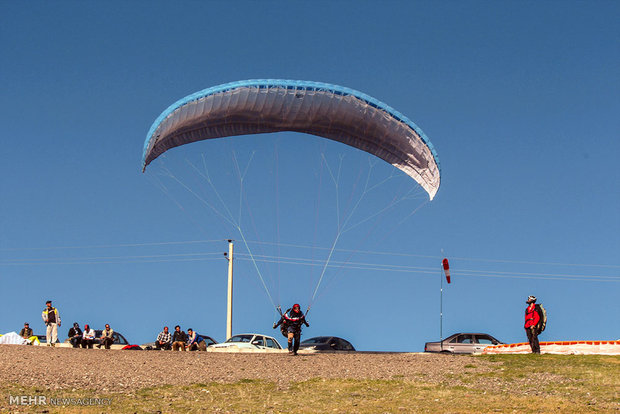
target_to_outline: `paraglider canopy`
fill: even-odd
[[[432,201],[440,186],[440,164],[434,148],[422,130],[406,117],[387,105],[365,94],[345,87],[318,82],[268,79],[239,81],[212,87],[192,94],[174,103],[159,116],[149,130],[144,146],[143,161],[143,171],[157,157],[172,148],[196,141],[240,135],[287,131],[293,131],[311,134],[338,141],[377,156],[404,172],[420,184]]]

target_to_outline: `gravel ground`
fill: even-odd
[[[141,388],[169,384],[178,385],[213,382],[233,382],[243,379],[262,379],[276,382],[282,387],[287,387],[289,383],[316,378],[385,379],[409,379],[432,384],[441,383],[464,385],[459,378],[463,372],[472,373],[486,372],[497,368],[497,363],[470,356],[453,356],[432,354],[385,353],[319,354],[302,354],[295,356],[280,354],[150,351],[98,350],[7,345],[0,345],[0,384],[16,383],[25,386],[45,387],[50,390],[73,389],[87,389],[104,392],[134,391]]]

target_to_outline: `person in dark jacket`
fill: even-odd
[[[540,347],[539,343],[538,336],[537,326],[540,320],[540,316],[536,310],[536,302],[537,298],[534,296],[529,296],[526,302],[528,305],[525,311],[525,324],[524,326],[532,352],[535,353],[540,354]]]
[[[184,331],[181,330],[179,325],[175,326],[175,332],[173,333],[172,342],[172,347],[173,351],[178,351],[176,350],[182,349],[184,352],[186,349],[187,336]]]
[[[81,329],[80,330],[79,325],[77,322],[73,322],[73,327],[69,329],[68,335],[71,345],[72,343],[73,348],[80,348],[83,333]]]
[[[24,329],[23,327],[19,334],[20,336],[21,337],[27,340],[29,340],[30,337],[33,336],[33,330],[29,327],[29,323],[28,322],[24,323]]]
[[[299,304],[294,304],[292,308],[288,309],[281,317],[279,321],[272,326],[275,330],[279,325],[284,325],[283,334],[285,330],[287,334],[289,356],[290,355],[297,355],[298,349],[299,349],[302,324],[305,324],[308,328],[309,325],[305,318],[305,315],[301,312]]]
[[[52,346],[53,348],[58,341],[57,334],[57,328],[61,326],[61,321],[60,316],[57,309],[52,306],[52,301],[48,300],[46,303],[46,307],[42,313],[42,318],[46,326],[46,336],[47,346]]]

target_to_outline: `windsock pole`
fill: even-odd
[[[440,270],[440,351],[443,351],[443,330],[442,326],[443,318],[443,276],[444,278],[443,269],[443,265]]]
[[[226,335],[226,339],[229,339],[232,335],[232,311],[233,289],[233,248],[234,246],[232,240],[228,240],[229,245],[228,260],[228,278],[227,301],[227,316]]]

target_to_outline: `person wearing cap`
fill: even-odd
[[[79,348],[81,344],[82,338],[83,333],[79,326],[78,322],[74,322],[72,328],[69,329],[68,335],[71,345],[72,343],[73,348]]]
[[[527,336],[532,352],[535,353],[540,354],[540,347],[538,337],[538,332],[536,327],[540,320],[540,316],[536,310],[536,302],[537,298],[531,295],[527,298],[526,303],[528,305],[525,311],[525,323],[524,327],[526,331]]]
[[[279,325],[283,325],[286,328],[281,331],[286,331],[286,334],[288,342],[288,349],[289,355],[296,355],[299,348],[302,323],[309,327],[309,325],[305,318],[305,315],[301,312],[299,304],[294,304],[292,308],[290,308],[283,314],[278,322],[273,324],[273,329],[276,329]]]
[[[56,342],[58,342],[57,333],[57,328],[61,326],[61,320],[57,309],[52,306],[52,301],[48,300],[46,303],[46,307],[42,313],[42,318],[46,326],[46,334],[47,346],[51,346],[54,347]]]
[[[95,339],[96,334],[94,330],[87,324],[85,324],[81,341],[81,344],[82,348],[88,348],[92,349]]]
[[[29,323],[27,322],[25,322],[23,327],[19,334],[22,338],[29,340],[30,337],[33,336],[33,330],[29,327]]]

